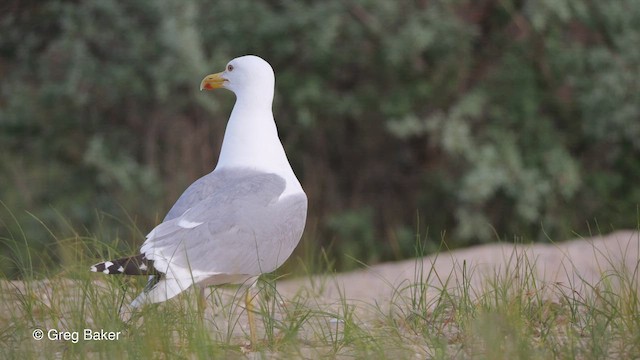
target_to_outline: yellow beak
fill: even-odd
[[[205,77],[201,82],[200,86],[200,90],[212,90],[223,87],[223,83],[227,80],[222,77],[223,72],[219,72],[221,73],[212,74]]]

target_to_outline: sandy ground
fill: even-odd
[[[640,263],[640,233],[633,231],[620,231],[605,236],[577,239],[556,244],[515,245],[506,243],[488,244],[400,262],[378,264],[362,270],[339,274],[312,276],[278,281],[276,286],[283,306],[287,307],[300,299],[307,305],[318,310],[317,314],[328,314],[312,320],[316,322],[326,322],[325,327],[335,327],[336,321],[332,314],[344,314],[345,304],[354,309],[359,319],[366,322],[369,314],[379,314],[407,299],[406,292],[415,289],[415,284],[428,284],[427,289],[437,299],[440,288],[459,290],[464,282],[480,295],[483,287],[496,278],[523,279],[534,274],[537,289],[549,289],[549,296],[557,295],[558,291],[581,292],[590,290],[588,284],[595,284],[610,274],[629,274],[637,282]],[[31,291],[26,291],[25,284],[19,281],[0,281],[0,314],[22,314],[25,310],[20,304],[25,295],[38,297],[40,302],[46,306],[55,301],[61,318],[66,317],[70,304],[81,303],[83,291],[76,281],[62,278],[53,280],[41,280],[30,284]],[[223,333],[230,329],[233,341],[241,344],[247,339],[248,325],[243,309],[242,290],[230,288],[211,290],[209,301],[210,305],[205,316],[214,327],[212,331]],[[0,316],[0,329],[12,321],[10,316]],[[40,326],[45,329],[55,325],[48,319]],[[104,287],[104,281],[97,278],[94,282],[97,288]],[[308,331],[300,337],[313,338],[313,331]],[[264,328],[259,321],[258,334],[264,334]],[[190,298],[182,296],[176,301],[183,301]],[[275,317],[284,316],[281,310]],[[93,319],[87,319],[88,324],[92,325]],[[26,346],[35,345],[29,341]]]
[[[640,233],[633,231],[619,231],[607,235],[573,240],[556,244],[517,245],[505,243],[487,244],[411,260],[375,265],[366,269],[324,277],[283,281],[278,283],[278,290],[283,294],[294,294],[300,287],[322,288],[321,294],[330,302],[339,300],[342,293],[347,299],[369,303],[375,302],[382,303],[391,299],[399,288],[419,282],[426,282],[436,290],[445,286],[450,288],[462,285],[464,271],[472,288],[479,290],[489,281],[497,276],[503,276],[517,272],[528,273],[535,272],[535,279],[541,284],[569,287],[580,291],[585,282],[593,285],[609,272],[626,269],[630,274],[638,270],[640,255]]]
[[[497,277],[509,277],[517,273],[524,275],[534,273],[539,286],[554,285],[581,291],[585,284],[595,284],[613,270],[630,274],[640,271],[640,233],[635,231],[619,231],[607,235],[572,240],[555,244],[516,245],[508,243],[496,243],[477,246],[404,261],[378,264],[364,269],[350,272],[281,280],[277,282],[277,289],[283,299],[293,298],[302,291],[309,295],[321,298],[323,303],[334,304],[346,299],[353,303],[380,304],[388,303],[404,288],[417,283],[427,284],[431,291],[435,292],[444,287],[451,289],[458,287],[465,281],[470,283],[470,287],[480,293],[486,283]],[[18,294],[24,292],[24,284],[19,281],[4,281],[2,288],[10,290],[0,298],[14,298],[10,293]],[[50,285],[48,279],[33,283],[32,287],[39,288],[46,304],[55,291],[55,287]],[[218,291],[237,298],[240,293],[232,288],[213,290]],[[100,286],[101,280],[96,277],[96,285]],[[636,282],[640,276],[635,275]]]

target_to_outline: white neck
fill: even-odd
[[[302,191],[301,186],[294,173],[287,158],[283,147],[279,139],[270,104],[253,104],[249,106],[243,102],[239,96],[233,109],[226,129],[218,163],[216,169],[239,167],[250,168],[280,175],[287,181],[287,187],[283,195]]]

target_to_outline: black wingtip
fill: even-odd
[[[143,253],[136,256],[118,259],[99,263],[91,266],[90,271],[95,272],[101,272],[105,274],[144,275],[151,275],[157,273],[153,266],[153,261],[147,259]]]

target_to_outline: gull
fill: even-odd
[[[289,162],[279,137],[272,111],[275,82],[273,68],[258,56],[248,55],[232,59],[222,72],[206,76],[201,82],[200,90],[226,89],[235,93],[236,101],[228,121],[217,165],[212,172],[200,178],[188,187],[169,211],[162,222],[147,235],[138,255],[99,263],[91,267],[91,271],[108,274],[149,275],[149,280],[143,292],[130,304],[134,309],[146,304],[162,302],[172,298],[194,285],[200,286],[202,295],[205,287],[226,284],[254,284],[261,274],[274,271],[288,259],[299,242],[305,226],[307,210],[307,197]],[[245,298],[252,343],[256,341],[255,324],[252,314],[251,296],[248,289]]]

